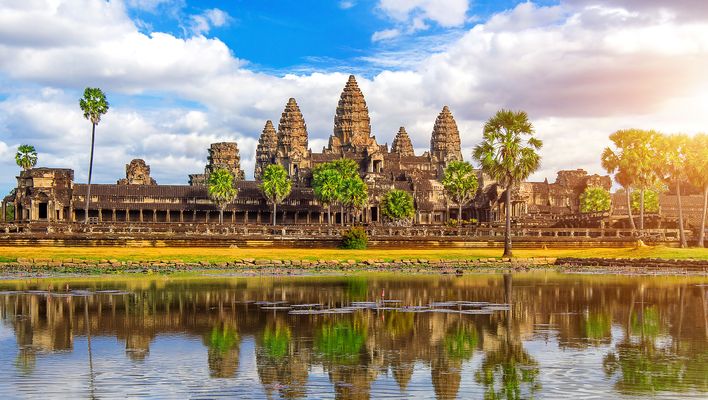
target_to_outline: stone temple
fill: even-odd
[[[415,224],[444,224],[450,219],[477,219],[482,222],[492,222],[504,218],[503,192],[495,183],[479,172],[480,189],[474,201],[465,207],[461,216],[457,215],[457,207],[447,199],[440,181],[445,165],[454,160],[463,160],[459,130],[452,112],[448,106],[443,106],[431,127],[429,150],[417,155],[405,127],[400,127],[391,145],[379,143],[372,131],[367,104],[354,76],[350,76],[342,92],[334,113],[333,130],[326,147],[320,152],[313,152],[308,145],[308,131],[305,119],[295,99],[288,100],[276,127],[272,121],[266,121],[258,142],[255,157],[254,180],[244,180],[238,146],[235,142],[213,143],[209,149],[204,172],[189,175],[188,185],[160,185],[150,175],[150,167],[142,160],[136,159],[126,165],[126,176],[113,184],[92,184],[89,214],[90,221],[98,223],[143,222],[195,223],[214,222],[218,221],[218,210],[208,197],[206,183],[208,175],[216,168],[228,168],[238,179],[238,198],[225,209],[225,222],[238,224],[267,223],[271,218],[271,208],[258,189],[258,182],[266,165],[275,163],[283,165],[294,183],[292,193],[278,209],[278,222],[289,224],[326,224],[326,211],[315,198],[311,187],[312,171],[317,165],[341,158],[353,159],[358,163],[361,177],[369,187],[369,203],[359,222],[371,224],[383,223],[379,205],[384,194],[392,189],[406,190],[413,196],[416,207]],[[34,168],[20,173],[17,190],[3,200],[3,209],[7,203],[15,204],[15,221],[84,221],[87,185],[73,181],[73,171],[68,169]],[[610,177],[589,175],[583,170],[559,171],[556,182],[525,182],[512,192],[512,212],[514,218],[532,218],[552,221],[558,216],[578,213],[580,193],[589,185],[598,185],[610,189]],[[343,216],[337,213],[334,217],[339,222]]]

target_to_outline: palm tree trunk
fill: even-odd
[[[461,236],[462,232],[462,202],[458,203],[458,235]]]
[[[639,226],[640,234],[644,234],[644,206],[645,194],[645,190],[643,187],[640,191],[640,217]]]
[[[328,225],[330,225],[332,224],[331,211],[331,204],[328,204]]]
[[[708,187],[704,187],[704,200],[702,218],[700,226],[700,230],[698,238],[698,247],[704,248],[704,240],[706,224],[706,218],[708,210]]]
[[[626,188],[625,188],[627,204],[628,213],[628,217],[630,222],[630,226],[633,234],[636,230],[636,226],[633,218],[631,200],[631,192],[629,187],[628,187]]]
[[[343,226],[344,226],[345,215],[344,214],[344,209],[343,205],[340,204],[340,225]]]
[[[96,124],[92,124],[92,135],[90,157],[90,161],[88,177],[87,191],[86,196],[85,219],[86,225],[89,221],[89,211],[90,197],[91,187],[92,169],[94,153],[95,135],[95,130]]]
[[[276,202],[273,202],[273,226],[277,225],[276,224],[277,218],[277,206]]]
[[[505,206],[506,210],[505,233],[504,246],[504,250],[503,257],[512,257],[512,247],[510,235],[511,225],[511,185],[508,185],[506,192],[506,204]]]
[[[678,211],[678,216],[679,220],[678,223],[680,243],[680,248],[686,248],[687,246],[685,234],[684,230],[683,215],[681,195],[680,179],[677,179],[676,184],[677,195]]]
[[[222,224],[223,224],[223,218],[224,212],[224,208],[220,208],[219,223]]]

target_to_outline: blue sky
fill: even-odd
[[[592,173],[602,173],[598,158],[612,131],[632,127],[691,133],[707,130],[708,109],[708,3],[701,0],[562,0],[552,1],[395,0],[303,1],[267,0],[199,1],[181,0],[0,0],[0,192],[8,192],[15,184],[14,152],[21,143],[36,145],[40,166],[74,168],[77,183],[86,181],[91,128],[78,109],[78,99],[86,86],[103,88],[112,106],[97,129],[95,181],[111,183],[124,176],[124,166],[134,158],[145,159],[158,183],[186,184],[188,174],[203,172],[209,143],[234,140],[240,147],[242,169],[252,177],[257,140],[267,118],[277,124],[287,99],[296,98],[306,120],[311,150],[319,152],[331,133],[337,100],[349,74],[356,74],[370,110],[373,133],[380,143],[390,143],[401,125],[406,127],[418,155],[427,150],[435,117],[448,104],[460,128],[464,158],[471,161],[471,149],[480,141],[483,122],[501,108],[527,110],[539,136],[544,142],[542,167],[531,179],[553,181],[559,169],[583,168]]]

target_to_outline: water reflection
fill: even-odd
[[[560,395],[577,383],[594,395],[665,393],[705,396],[708,391],[708,324],[705,281],[698,278],[580,276],[541,274],[395,278],[389,275],[313,278],[211,278],[135,280],[94,280],[5,282],[0,285],[0,316],[6,335],[0,331],[0,362],[14,367],[0,383],[1,392],[16,396],[47,393],[50,380],[70,379],[62,372],[66,368],[77,371],[78,396],[122,393],[124,386],[168,384],[179,397],[194,395],[194,389],[236,395],[240,389],[254,397],[303,398],[311,397],[362,398],[432,396],[443,399],[461,397],[514,399]],[[395,300],[408,307],[458,300],[512,304],[510,308],[487,315],[396,310],[359,310],[346,315],[290,315],[287,310],[258,306],[255,301],[344,307],[355,301]],[[77,295],[73,288],[89,290],[93,295]]]

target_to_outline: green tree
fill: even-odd
[[[101,120],[101,116],[107,113],[109,109],[109,105],[104,94],[101,89],[87,87],[84,92],[84,96],[79,101],[80,107],[84,114],[84,118],[90,121],[92,125],[91,147],[90,154],[90,160],[86,198],[85,217],[85,223],[88,223],[89,208],[90,202],[91,183],[95,140],[95,133],[96,127]]]
[[[703,191],[703,209],[697,245],[700,247],[704,247],[706,224],[706,219],[708,211],[708,134],[702,133],[694,136],[687,147],[686,164],[687,175],[690,183]]]
[[[628,212],[628,217],[632,231],[636,231],[636,226],[632,212],[631,201],[631,197],[633,180],[631,173],[629,172],[631,168],[627,159],[622,156],[621,152],[617,152],[608,147],[604,149],[601,158],[601,163],[604,169],[610,174],[615,174],[615,180],[624,190],[626,197],[626,205]],[[615,146],[617,146],[617,142],[615,142]]]
[[[277,214],[277,205],[281,203],[290,193],[292,188],[292,183],[288,177],[287,172],[283,166],[279,164],[272,164],[267,166],[262,176],[262,182],[259,186],[264,195],[273,206],[273,225],[276,226]]]
[[[407,192],[403,190],[391,190],[384,196],[381,202],[381,210],[383,214],[395,222],[403,220],[409,220],[414,216],[415,212],[413,197]]]
[[[517,112],[502,109],[486,122],[483,131],[483,142],[476,146],[473,153],[474,158],[479,161],[484,172],[506,189],[506,214],[505,233],[504,256],[509,258],[512,254],[512,247],[510,234],[511,226],[511,189],[529,176],[540,167],[540,156],[537,152],[542,146],[542,141],[533,136],[534,130],[526,112],[521,111]]]
[[[601,212],[608,211],[610,210],[611,202],[610,193],[602,187],[596,186],[588,186],[580,196],[580,209],[582,213]]]
[[[228,204],[232,202],[236,198],[238,191],[234,183],[234,176],[229,170],[222,168],[217,168],[210,173],[208,179],[208,194],[211,200],[215,202],[220,210],[219,223],[223,225],[223,216],[224,210]]]
[[[328,214],[328,224],[332,224],[331,211],[332,204],[337,201],[339,189],[341,184],[341,175],[327,164],[322,164],[313,169],[313,174],[312,185],[315,196],[321,204],[327,208]]]
[[[678,213],[678,222],[680,242],[680,246],[684,249],[687,245],[684,229],[683,212],[681,192],[681,185],[687,181],[687,154],[688,146],[690,142],[688,136],[684,134],[675,134],[673,135],[661,135],[658,140],[657,163],[657,172],[662,180],[669,185],[674,185],[677,197]]]
[[[368,187],[358,175],[346,177],[342,180],[342,184],[339,193],[338,199],[341,205],[348,211],[348,215],[352,216],[351,220],[352,224],[356,219],[356,217],[359,213],[368,203]],[[342,216],[342,220],[344,220],[344,216]]]
[[[475,171],[470,163],[462,161],[452,161],[445,167],[442,184],[447,194],[458,206],[458,220],[462,220],[462,210],[463,206],[473,199],[476,193],[478,187],[478,183]]]
[[[658,213],[660,209],[659,206],[659,198],[657,190],[647,189],[644,192],[643,205],[644,211],[650,213]],[[640,192],[633,192],[631,202],[632,200],[632,209],[636,211],[641,210],[642,204],[642,197]]]
[[[34,146],[26,144],[23,144],[19,146],[15,155],[16,164],[24,170],[28,170],[32,168],[36,165],[38,157]]]

